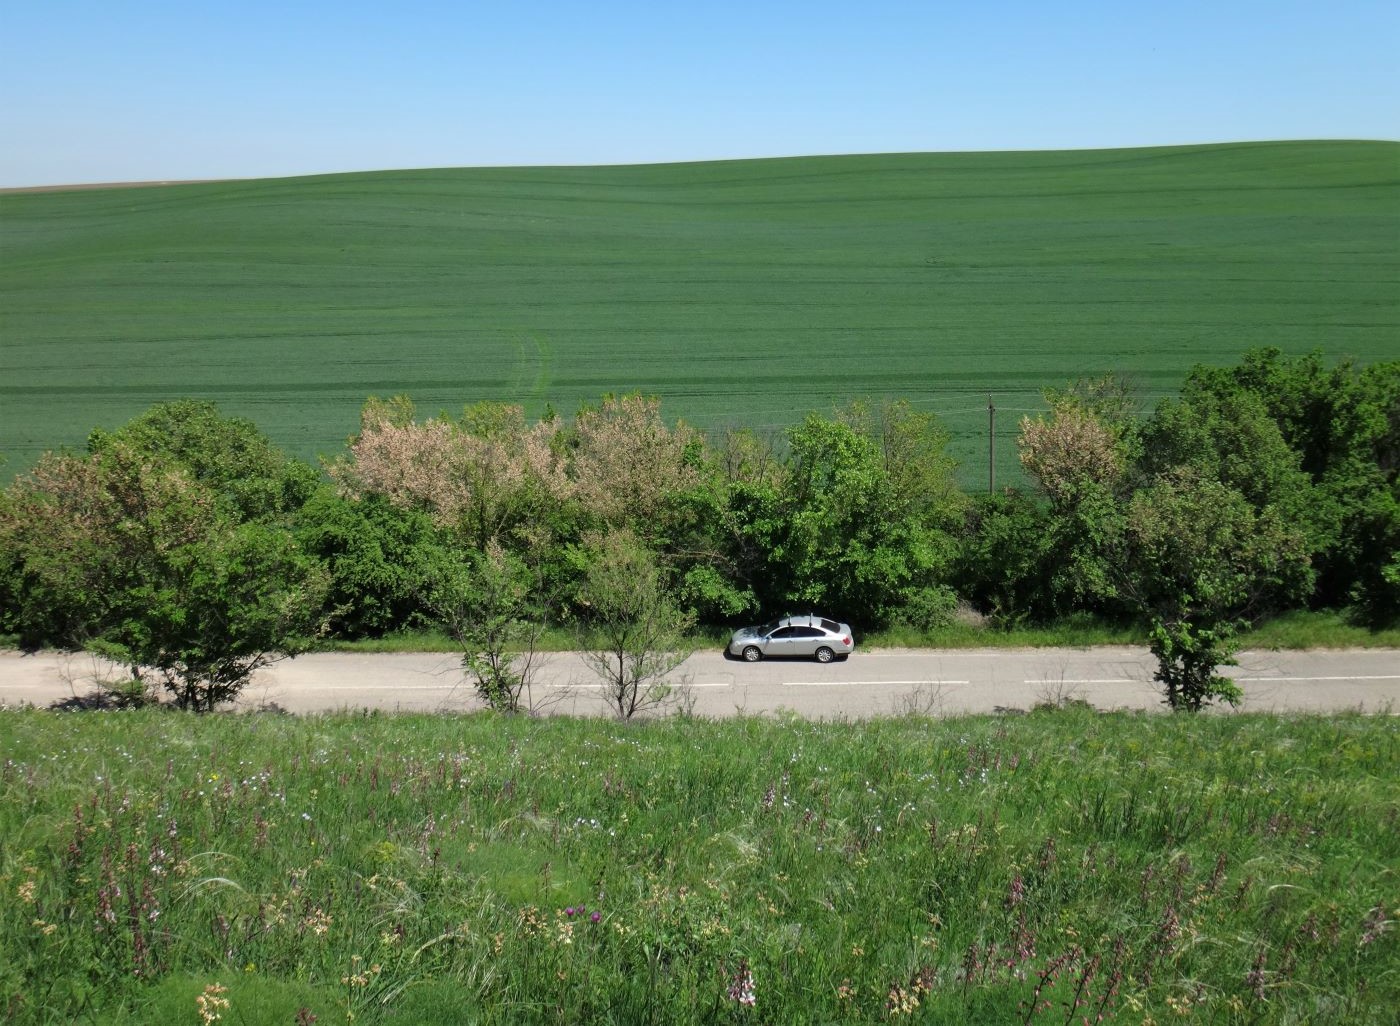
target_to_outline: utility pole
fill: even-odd
[[[990,393],[988,399],[989,427],[988,456],[989,493],[994,495],[995,489],[995,408]]]

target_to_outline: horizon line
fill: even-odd
[[[146,188],[232,182],[280,181],[348,175],[455,170],[588,168],[592,169],[687,166],[711,164],[852,157],[933,155],[1028,154],[1116,152],[1237,146],[1276,145],[1294,143],[1400,143],[1400,139],[1340,137],[1302,137],[1298,138],[1245,139],[1114,146],[1079,146],[1028,148],[1016,147],[970,150],[886,150],[756,155],[691,159],[610,162],[555,162],[532,164],[506,163],[455,164],[330,170],[261,175],[239,175],[214,177],[43,183],[0,187],[0,195],[92,190]]]

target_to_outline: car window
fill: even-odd
[[[776,639],[785,639],[797,636],[799,628],[791,627],[784,627],[772,632],[770,637]]]
[[[768,634],[780,627],[781,621],[776,619],[769,622],[760,629],[761,633]]]
[[[822,627],[829,631],[836,633],[840,632],[841,628],[837,622],[824,618],[822,618],[820,622]]]
[[[823,631],[814,627],[798,627],[793,629],[796,633],[796,637],[807,638],[820,638],[825,636]]]

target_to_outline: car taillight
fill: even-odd
[[[852,642],[851,638],[848,636],[842,636],[841,641],[842,645],[847,647],[851,646]]]

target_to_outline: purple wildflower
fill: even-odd
[[[756,1001],[753,976],[746,960],[741,960],[738,970],[734,974],[728,992],[728,998],[744,1006],[753,1006]]]

